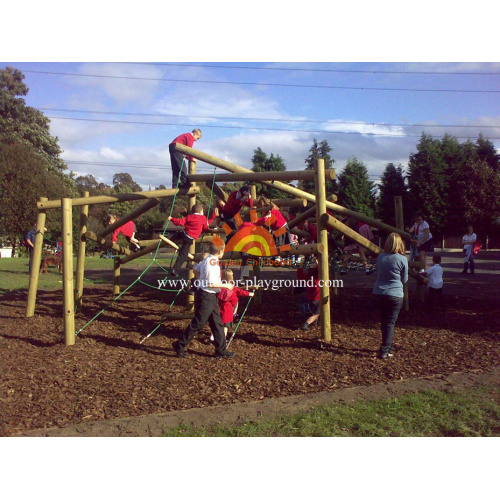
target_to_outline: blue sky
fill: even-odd
[[[500,63],[357,63],[187,62],[170,63],[89,63],[3,62],[23,71],[29,90],[26,103],[43,111],[51,120],[51,131],[58,139],[69,168],[79,175],[91,174],[98,180],[111,185],[114,173],[127,172],[145,189],[162,184],[169,186],[171,177],[168,144],[178,135],[199,126],[203,131],[203,138],[195,144],[195,148],[250,169],[254,150],[260,146],[267,154],[281,155],[289,170],[302,169],[314,139],[328,141],[339,173],[349,158],[356,157],[365,163],[373,180],[377,179],[388,162],[406,165],[410,154],[415,151],[422,130],[439,138],[446,132],[459,137],[476,139],[480,132],[500,147]],[[211,166],[199,162],[199,171],[213,171]]]
[[[475,140],[480,132],[500,149],[500,62],[477,62],[497,60],[497,18],[490,11],[490,4],[479,0],[472,9],[450,9],[448,3],[422,0],[417,8],[392,0],[346,4],[312,1],[291,7],[288,2],[255,0],[250,8],[225,0],[209,3],[196,0],[174,6],[146,0],[134,9],[116,9],[115,2],[86,1],[85,6],[54,0],[24,8],[21,29],[18,22],[3,22],[0,38],[0,67],[11,65],[23,71],[30,91],[25,102],[43,111],[51,120],[51,132],[58,137],[68,167],[79,175],[89,174],[110,185],[115,172],[128,172],[144,189],[161,184],[170,186],[171,176],[168,144],[180,134],[199,126],[204,137],[194,145],[200,150],[250,169],[255,148],[281,156],[289,170],[302,169],[314,139],[328,141],[339,173],[349,158],[356,157],[367,165],[371,178],[376,181],[388,162],[406,165],[423,131],[440,138],[444,133]],[[19,21],[19,8],[9,3],[2,12],[5,20]],[[214,167],[198,162],[199,172],[212,172]]]

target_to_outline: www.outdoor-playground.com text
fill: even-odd
[[[234,282],[235,286],[257,287],[263,289],[276,291],[282,288],[297,288],[314,287],[314,280],[312,277],[307,280],[265,280],[255,278],[251,279],[241,279]],[[181,279],[177,280],[164,279],[162,280],[157,280],[159,288],[165,288],[170,290],[183,289],[187,289],[190,283],[190,280]],[[343,288],[343,280],[319,280],[318,284],[321,287],[325,286]],[[198,289],[200,285],[204,286],[209,283],[203,283],[196,279],[192,284]]]

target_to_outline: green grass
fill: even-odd
[[[166,431],[165,436],[220,437],[335,437],[419,437],[428,436],[443,437],[448,436],[461,437],[500,436],[500,387],[483,387],[478,390],[454,393],[440,391],[426,392],[408,395],[398,398],[375,401],[360,401],[351,405],[339,404],[316,408],[309,412],[270,420],[261,420],[236,426],[226,426],[218,425],[196,428],[189,426],[182,426]]]
[[[28,290],[29,284],[29,276],[28,272],[29,260],[27,257],[0,259],[0,298],[8,292],[17,291]],[[85,262],[85,270],[86,276],[92,271],[107,271],[100,277],[90,279],[86,278],[86,283],[111,283],[113,278],[113,259],[102,259],[97,255],[92,257],[86,257]],[[62,288],[62,276],[55,267],[49,267],[48,272],[39,276],[38,285],[38,289],[43,290]],[[143,270],[151,261],[152,256],[146,255],[125,265],[127,269],[132,269]],[[164,268],[169,265],[170,259],[165,259],[161,258],[161,264]],[[74,259],[74,269],[76,272],[76,256]]]

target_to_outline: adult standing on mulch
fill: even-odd
[[[169,146],[169,150],[172,170],[172,187],[173,189],[177,188],[177,183],[179,188],[188,188],[189,184],[187,181],[187,168],[184,164],[184,155],[187,160],[196,162],[196,158],[186,155],[175,149],[175,144],[177,143],[192,147],[195,141],[199,140],[202,136],[202,133],[200,129],[194,129],[192,132],[183,134],[174,139]]]
[[[421,213],[417,212],[415,216],[415,223],[409,230],[409,232],[414,234],[416,238],[416,249],[418,253],[418,260],[422,266],[421,269],[426,270],[426,257],[427,253],[433,253],[434,249],[433,240],[429,225],[426,221],[424,221]]]
[[[467,274],[468,269],[470,263],[470,274],[474,274],[474,244],[476,243],[477,237],[473,231],[473,227],[470,225],[467,229],[467,233],[463,236],[462,241],[463,248],[464,254],[464,263],[463,270],[460,274]]]
[[[27,249],[29,253],[29,274],[31,274],[33,256],[36,234],[36,224],[34,224],[30,230],[28,232],[24,238],[23,243]]]
[[[377,261],[377,278],[372,293],[378,296],[379,306],[381,317],[382,342],[380,348],[379,359],[389,359],[393,357],[393,341],[395,325],[401,308],[403,303],[403,284],[407,282],[408,278],[408,261],[405,255],[405,248],[404,243],[400,236],[396,233],[390,233],[385,243],[384,249],[384,253],[379,254]]]

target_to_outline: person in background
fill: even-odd
[[[183,134],[174,139],[169,146],[169,150],[171,162],[172,174],[172,189],[180,188],[189,188],[189,184],[187,181],[187,175],[188,169],[184,161],[184,157],[189,161],[196,162],[196,158],[186,155],[174,148],[176,143],[185,145],[189,147],[193,146],[194,142],[198,140],[202,137],[202,133],[200,129],[196,128],[192,132]]]
[[[299,281],[303,280],[307,282],[306,291],[306,299],[309,307],[310,315],[303,324],[301,328],[303,330],[308,330],[311,325],[317,325],[320,315],[320,307],[319,303],[320,299],[320,291],[318,271],[318,260],[316,256],[314,256],[312,265],[305,269],[302,263],[297,270],[297,278]],[[312,278],[312,284],[309,282]]]
[[[463,236],[462,241],[464,256],[464,261],[463,269],[461,274],[467,274],[468,269],[470,263],[470,274],[474,275],[474,244],[476,243],[477,237],[473,230],[472,225],[468,226],[466,234]]]
[[[372,293],[378,297],[378,306],[380,311],[382,339],[379,354],[379,359],[389,359],[393,357],[393,342],[395,326],[399,313],[403,303],[403,284],[407,282],[408,278],[408,261],[405,255],[405,248],[404,243],[400,236],[396,233],[390,233],[387,238],[384,248],[384,252],[379,255],[377,259],[377,277]]]
[[[443,312],[445,309],[443,294],[443,269],[440,264],[441,262],[441,255],[433,255],[433,265],[425,271],[424,276],[426,278],[428,290],[428,311],[435,311],[436,302]]]
[[[26,248],[27,248],[29,255],[29,274],[31,274],[33,256],[36,234],[36,224],[34,224],[30,230],[27,233],[24,238],[23,243]]]
[[[426,257],[427,253],[431,253],[434,251],[433,240],[429,225],[426,221],[424,221],[421,213],[417,212],[415,215],[415,223],[411,228],[407,229],[410,233],[415,235],[413,242],[416,246],[416,250],[418,254],[418,259],[421,265],[422,270],[426,270]]]

